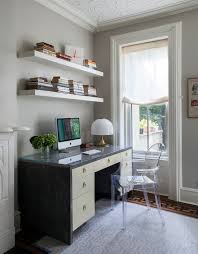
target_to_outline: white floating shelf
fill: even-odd
[[[81,65],[71,62],[43,53],[35,50],[34,51],[30,51],[22,54],[21,56],[20,54],[20,58],[34,62],[40,63],[48,65],[53,66],[66,70],[68,69],[82,72],[86,73],[90,76],[97,77],[103,77],[103,72],[93,69],[89,68],[85,66]]]
[[[31,96],[44,97],[57,98],[69,100],[74,100],[90,102],[98,102],[102,103],[104,101],[103,98],[88,96],[84,96],[68,94],[61,93],[48,91],[40,90],[21,90],[20,92],[19,90],[19,95],[27,96]]]

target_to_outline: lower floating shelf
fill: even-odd
[[[61,93],[49,91],[39,90],[21,90],[20,92],[19,90],[19,95],[28,96],[44,97],[57,98],[69,100],[87,101],[88,102],[98,102],[102,103],[104,100],[103,98],[88,96],[84,96],[68,94]]]

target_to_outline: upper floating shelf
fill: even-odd
[[[99,77],[103,77],[103,72],[89,68],[84,66],[58,58],[35,50],[21,54],[20,57],[21,58],[34,62],[36,62],[53,66],[66,70],[69,69],[78,71],[83,72],[88,74],[88,76]]]

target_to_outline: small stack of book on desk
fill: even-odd
[[[40,43],[36,43],[35,50],[49,55],[57,57],[56,56],[56,54],[54,46],[50,44],[43,42],[38,42]]]
[[[54,88],[56,92],[60,92],[64,93],[69,94],[70,92],[69,86],[68,79],[58,76],[54,76],[51,82],[54,87]]]
[[[39,77],[33,77],[35,78],[30,78],[28,81],[26,88],[28,90],[34,90],[34,89],[38,90],[53,91],[54,91],[54,88],[52,84],[48,82],[47,78]]]
[[[84,91],[84,95],[88,96],[92,96],[96,97],[97,95],[96,88],[94,86],[84,85],[83,84]]]
[[[93,69],[97,69],[97,66],[95,61],[87,59],[84,59],[83,64],[85,66]]]
[[[80,81],[69,80],[69,82],[68,80],[69,86],[70,94],[79,95],[84,95],[84,90],[83,83]]]

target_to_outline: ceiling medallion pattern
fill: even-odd
[[[147,13],[151,11],[160,9],[168,7],[187,2],[190,0],[64,0],[74,7],[78,9],[82,12],[87,15],[93,20],[99,24],[103,22],[106,22],[120,19],[131,16],[135,16],[139,14]]]

